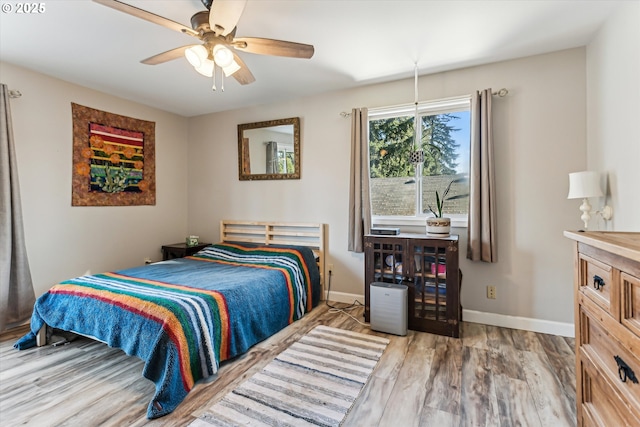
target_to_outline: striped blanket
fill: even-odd
[[[127,270],[75,278],[55,286],[37,300],[31,322],[31,332],[16,343],[17,348],[27,348],[35,344],[35,333],[44,325],[88,336],[124,350],[128,354],[137,356],[146,362],[142,375],[156,384],[156,391],[146,413],[149,418],[157,418],[173,411],[199,380],[207,378],[216,373],[220,362],[244,353],[254,344],[265,339],[308,312],[314,304],[315,288],[319,287],[319,275],[311,251],[307,248],[248,247],[233,244],[211,245],[191,257],[163,262]]]

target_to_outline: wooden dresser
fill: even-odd
[[[576,379],[577,426],[640,426],[640,233],[606,232],[567,232],[563,235],[575,241],[575,273]]]

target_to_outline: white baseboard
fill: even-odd
[[[463,321],[467,322],[484,324],[489,325],[530,331],[568,337],[575,337],[574,323],[567,323],[538,319],[483,312],[463,309]]]
[[[568,337],[575,337],[574,323],[567,323],[516,316],[514,316],[463,309],[463,321],[482,324],[549,334]],[[353,294],[331,291],[330,295],[330,301],[350,304],[357,300],[364,304],[364,295]],[[328,297],[325,292],[324,298]]]
[[[360,295],[331,291],[330,294],[330,301],[335,302],[351,304],[357,300],[364,305],[364,295]],[[324,299],[327,299],[327,295],[325,291]]]

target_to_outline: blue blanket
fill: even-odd
[[[198,381],[216,374],[220,362],[246,352],[252,345],[267,338],[310,311],[319,299],[319,274],[312,252],[308,248],[250,247],[232,244],[220,244],[207,247],[193,256],[111,273],[80,277],[56,285],[36,301],[31,321],[31,332],[17,342],[14,347],[21,349],[35,345],[35,334],[44,325],[97,339],[145,361],[143,376],[156,383],[156,391],[148,407],[147,418],[157,418],[173,411]]]

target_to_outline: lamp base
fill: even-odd
[[[581,220],[585,223],[584,224],[586,230],[588,227],[588,223],[591,217],[590,213],[591,209],[591,206],[587,198],[583,198],[583,202],[579,209],[583,212],[581,216]]]

